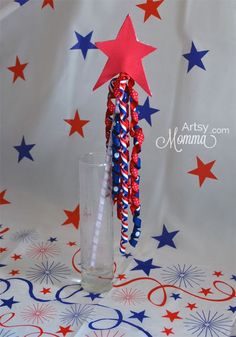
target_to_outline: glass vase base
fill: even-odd
[[[110,277],[110,275],[106,275],[106,277],[103,273],[103,276],[99,276],[99,274],[91,274],[91,272],[89,272],[83,271],[81,285],[84,290],[88,292],[96,293],[100,293],[107,292],[112,289],[112,283],[113,277]]]

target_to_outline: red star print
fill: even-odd
[[[14,255],[10,257],[16,261],[20,259],[22,259],[21,255],[14,254]]]
[[[93,89],[94,90],[96,89],[112,78],[118,74],[123,72],[129,74],[150,96],[151,94],[150,89],[147,81],[142,63],[142,59],[156,49],[137,40],[136,35],[130,16],[128,15],[125,20],[115,40],[104,41],[95,43],[97,48],[101,50],[108,58],[104,68],[98,80]]]
[[[199,157],[197,157],[197,168],[193,170],[188,172],[190,174],[197,175],[199,178],[199,182],[200,188],[204,182],[206,178],[212,179],[216,179],[217,181],[217,177],[211,172],[211,168],[212,168],[215,162],[215,160],[210,162],[206,164],[203,163]]]
[[[29,64],[27,63],[21,64],[18,56],[16,56],[16,61],[15,66],[8,67],[9,70],[14,73],[13,82],[13,83],[19,78],[23,79],[24,80],[25,80],[24,71],[25,67]]]
[[[0,253],[6,252],[7,250],[7,248],[0,247]]]
[[[75,229],[77,229],[79,228],[80,214],[80,206],[78,205],[75,209],[74,211],[64,210],[64,211],[68,218],[67,219],[62,225],[73,224],[73,227],[74,225]]]
[[[67,333],[74,332],[74,331],[69,328],[72,326],[62,327],[64,326],[59,326],[60,330],[55,333],[62,333],[64,337],[65,336],[67,335]]]
[[[69,135],[70,137],[73,133],[77,132],[83,137],[84,137],[83,128],[86,124],[90,122],[89,120],[81,120],[77,109],[75,115],[74,119],[64,119],[64,121],[70,125],[71,125],[71,127]]]
[[[43,288],[40,292],[44,294],[44,295],[50,293],[51,293],[51,288]]]
[[[120,274],[115,278],[118,278],[120,280],[126,279],[126,275],[124,274]]]
[[[175,319],[182,319],[182,318],[178,316],[179,312],[180,311],[174,312],[172,312],[168,310],[166,310],[166,312],[167,314],[161,317],[169,318],[172,323]]]
[[[75,246],[76,244],[76,242],[72,242],[70,241],[66,244],[69,246]]]
[[[161,331],[161,332],[166,334],[168,337],[170,334],[174,334],[173,329],[174,328],[165,328],[164,326],[164,330]]]
[[[54,0],[43,0],[43,3],[41,8],[43,8],[48,5],[51,6],[52,9],[54,9]]]
[[[144,22],[151,16],[153,16],[159,19],[161,19],[160,15],[158,11],[158,7],[162,4],[164,0],[155,1],[153,0],[147,0],[146,3],[144,3],[136,5],[136,6],[145,11]]]
[[[219,272],[215,271],[213,274],[213,276],[219,277],[224,275],[223,274],[220,270]]]
[[[187,303],[189,304],[185,307],[188,308],[191,310],[198,308],[197,307],[195,303]]]
[[[19,270],[14,270],[14,269],[10,272],[8,273],[13,276],[14,276],[21,273],[20,272]]]
[[[211,288],[201,288],[201,291],[198,293],[201,293],[205,295],[206,296],[209,294],[214,294],[211,292]]]
[[[4,198],[5,194],[7,190],[6,189],[1,192],[0,193],[0,205],[9,204],[10,204],[10,202]]]

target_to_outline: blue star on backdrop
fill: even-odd
[[[18,146],[14,146],[15,149],[19,152],[18,161],[19,162],[25,157],[33,161],[34,161],[34,160],[30,153],[31,149],[36,145],[34,144],[30,144],[26,145],[25,141],[24,136],[23,136],[21,144]]]
[[[90,294],[83,296],[86,297],[90,297],[92,301],[97,298],[99,298],[99,299],[103,297],[99,297],[102,295],[99,293],[88,293]]]
[[[235,313],[236,311],[236,306],[232,307],[234,306],[230,306],[228,310],[228,311],[232,311],[232,313]]]
[[[14,296],[12,297],[11,298],[7,300],[5,299],[1,299],[3,303],[0,305],[0,307],[2,307],[7,306],[10,310],[14,304],[18,303],[20,302],[14,301]]]
[[[50,237],[48,240],[48,241],[53,242],[57,241],[57,238],[55,237]]]
[[[151,108],[150,105],[149,101],[149,97],[147,97],[143,105],[139,105],[137,106],[137,110],[139,114],[139,120],[145,119],[150,126],[152,126],[151,115],[161,110],[159,110],[155,108]]]
[[[70,48],[71,50],[80,49],[83,55],[84,59],[86,59],[87,53],[89,49],[97,49],[97,48],[94,44],[90,42],[93,32],[94,31],[92,31],[84,37],[75,31],[76,36],[78,41],[74,46]]]
[[[160,248],[167,245],[168,246],[175,248],[176,248],[175,243],[174,244],[173,239],[175,236],[179,231],[179,230],[171,232],[168,232],[168,231],[165,225],[163,225],[163,227],[162,234],[160,236],[156,236],[152,237],[154,239],[160,242],[157,248]]]
[[[16,0],[14,1],[20,4],[20,6],[22,6],[31,0]]]
[[[180,299],[181,299],[180,294],[176,293],[172,293],[172,295],[170,297],[174,298],[175,300]]]
[[[141,270],[148,276],[149,276],[151,269],[155,269],[160,268],[162,267],[154,265],[152,263],[153,259],[148,259],[150,260],[143,261],[136,259],[134,259],[137,264],[137,266],[132,269],[131,270],[131,271],[136,270]]]
[[[184,54],[183,57],[188,60],[189,64],[188,63],[188,68],[187,72],[188,72],[195,66],[197,66],[205,70],[206,70],[204,65],[201,59],[209,52],[209,50],[199,51],[198,52],[193,42],[191,48],[190,53]]]
[[[236,275],[232,275],[231,279],[235,281],[236,281]]]
[[[133,315],[128,318],[132,318],[136,319],[135,318],[137,319],[142,323],[145,318],[149,318],[150,317],[145,315],[145,310],[144,310],[140,312],[139,312],[130,311]]]

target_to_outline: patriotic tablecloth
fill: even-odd
[[[1,0],[0,9],[0,187],[0,337],[46,336],[87,337],[191,336],[208,337],[236,336],[235,189],[236,90],[236,68],[235,64],[236,40],[235,0],[59,0]],[[107,58],[96,49],[95,42],[114,39],[127,14],[131,15],[139,39],[157,47],[157,51],[144,60],[144,64],[153,96],[149,97],[137,86],[140,93],[139,114],[145,137],[142,153],[141,190],[143,229],[137,249],[128,248],[125,257],[119,254],[119,223],[115,222],[115,274],[113,290],[103,294],[85,292],[80,286],[80,252],[79,233],[80,219],[78,177],[78,156],[84,153],[105,150],[104,124],[107,86],[91,91]]]

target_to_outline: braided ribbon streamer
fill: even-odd
[[[117,205],[117,216],[121,223],[121,231],[120,250],[122,254],[125,254],[128,240],[134,248],[141,233],[140,205],[139,192],[139,184],[140,180],[139,171],[141,167],[141,162],[139,155],[144,138],[142,129],[138,124],[138,113],[136,109],[138,102],[138,95],[134,88],[135,81],[130,76],[125,73],[121,73],[118,78],[115,78],[110,82],[105,123],[106,144],[107,148],[111,138],[112,140],[112,194],[113,200]],[[128,232],[128,211],[129,205],[133,218],[134,225],[129,241]],[[133,139],[133,145],[131,158],[129,152],[130,140],[131,136]],[[112,102],[115,98],[115,104]]]

